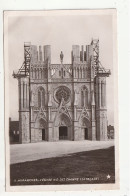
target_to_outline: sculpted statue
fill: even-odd
[[[61,50],[60,56],[61,64],[63,62],[63,58],[64,56],[62,51]]]

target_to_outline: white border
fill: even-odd
[[[92,1],[86,0],[87,1],[77,0],[72,1],[70,0],[55,0],[42,0],[36,1],[32,0],[27,2],[26,0],[21,0],[23,1],[17,0],[1,0],[0,13],[0,41],[1,45],[0,50],[0,109],[0,145],[1,149],[0,154],[0,195],[5,195],[5,169],[4,136],[4,94],[4,80],[3,71],[4,73],[3,64],[3,10],[34,10],[39,9],[37,10],[46,9],[76,9],[84,8],[82,9],[91,8],[117,8],[118,17],[117,21],[118,25],[118,47],[119,77],[119,113],[120,139],[121,137],[120,144],[120,166],[121,172],[120,185],[120,190],[114,191],[102,191],[94,192],[96,191],[90,192],[75,192],[67,193],[69,192],[64,193],[58,192],[44,193],[51,195],[68,195],[72,194],[79,195],[87,195],[85,194],[94,195],[129,195],[129,183],[128,179],[129,167],[128,155],[130,154],[129,151],[128,139],[129,133],[129,107],[130,109],[129,100],[129,94],[130,90],[129,83],[129,75],[130,71],[128,65],[128,25],[129,27],[128,18],[129,20],[128,11],[129,4],[128,0],[123,1],[121,0],[90,0]],[[14,195],[18,193],[6,193],[6,195]],[[35,195],[36,193],[27,193],[27,195]],[[38,192],[37,195],[42,195]],[[23,193],[19,193],[21,195]]]
[[[118,108],[118,96],[117,91],[118,87],[118,83],[117,72],[118,74],[117,65],[117,38],[116,25],[117,27],[116,20],[116,10],[114,9],[106,9],[104,10],[62,10],[56,11],[58,10],[48,11],[5,11],[4,14],[4,57],[5,63],[4,61],[5,67],[5,118],[5,122],[6,144],[6,185],[7,191],[40,191],[38,190],[45,191],[51,190],[56,191],[58,191],[63,190],[61,191],[80,190],[108,190],[119,189],[119,159],[118,161],[119,154],[118,149],[119,151],[118,138],[118,112],[117,114]],[[10,186],[10,177],[9,173],[10,173],[9,167],[10,159],[10,150],[8,134],[8,130],[9,108],[9,79],[9,71],[8,50],[8,21],[9,17],[16,16],[28,16],[26,17],[35,16],[57,16],[55,15],[60,16],[76,15],[77,16],[82,15],[86,16],[93,15],[99,15],[103,16],[107,15],[111,15],[113,18],[112,23],[113,21],[113,30],[112,28],[113,36],[113,59],[114,81],[114,86],[115,84],[114,93],[114,97],[115,101],[114,106],[115,106],[114,111],[114,124],[116,132],[115,147],[116,154],[115,161],[115,168],[116,172],[115,175],[115,183],[113,184],[98,184],[72,185],[46,185],[40,186],[42,185],[28,186]]]

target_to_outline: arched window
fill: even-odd
[[[31,69],[31,78],[33,78],[33,69]]]
[[[38,107],[44,107],[45,105],[45,92],[43,88],[41,86],[38,90]]]
[[[43,73],[43,78],[47,78],[47,70],[48,69],[44,68]],[[53,70],[53,69],[52,68],[52,70]]]
[[[77,73],[76,75],[77,69],[76,67],[74,70],[75,76],[76,77]]]
[[[85,78],[85,69],[83,67],[83,73],[82,77]]]
[[[82,78],[82,68],[80,68],[80,78]]]
[[[41,93],[42,92],[38,91],[38,107],[41,107]]]
[[[87,76],[88,70],[86,66],[85,73],[85,78],[87,78]]]
[[[87,108],[88,104],[88,92],[86,88],[84,92],[85,96],[84,106]]]
[[[83,107],[87,108],[88,106],[88,91],[86,87],[87,86],[83,86],[81,89],[81,107]]]
[[[77,68],[77,78],[79,78],[79,68]]]
[[[37,71],[37,79],[39,79],[39,68]]]
[[[81,107],[84,107],[84,91],[81,90]]]
[[[95,69],[96,68],[92,67],[92,77],[96,76],[95,75]]]
[[[38,79],[38,69],[36,69],[36,79]]]
[[[39,79],[41,79],[41,69],[39,69]]]
[[[63,78],[63,68],[61,68],[61,74]]]
[[[35,79],[37,79],[37,70],[35,68]]]

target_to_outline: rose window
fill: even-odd
[[[69,88],[65,86],[60,86],[62,87],[58,87],[55,92],[55,99],[59,104],[61,101],[63,97],[65,102],[65,103],[69,102],[70,98],[70,89]]]

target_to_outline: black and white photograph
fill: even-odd
[[[116,9],[107,9],[105,10],[68,10],[34,11],[4,11],[4,41],[5,45],[4,49],[5,57],[5,92],[6,104],[5,108],[6,116],[6,175],[6,185],[8,189],[18,190],[17,188],[22,186],[26,189],[28,186],[34,188],[40,186],[50,187],[52,184],[59,188],[63,185],[68,185],[74,188],[83,185],[87,188],[100,189],[119,189],[118,133],[117,92],[118,88],[117,83],[117,62],[116,55],[117,51],[116,32]]]

